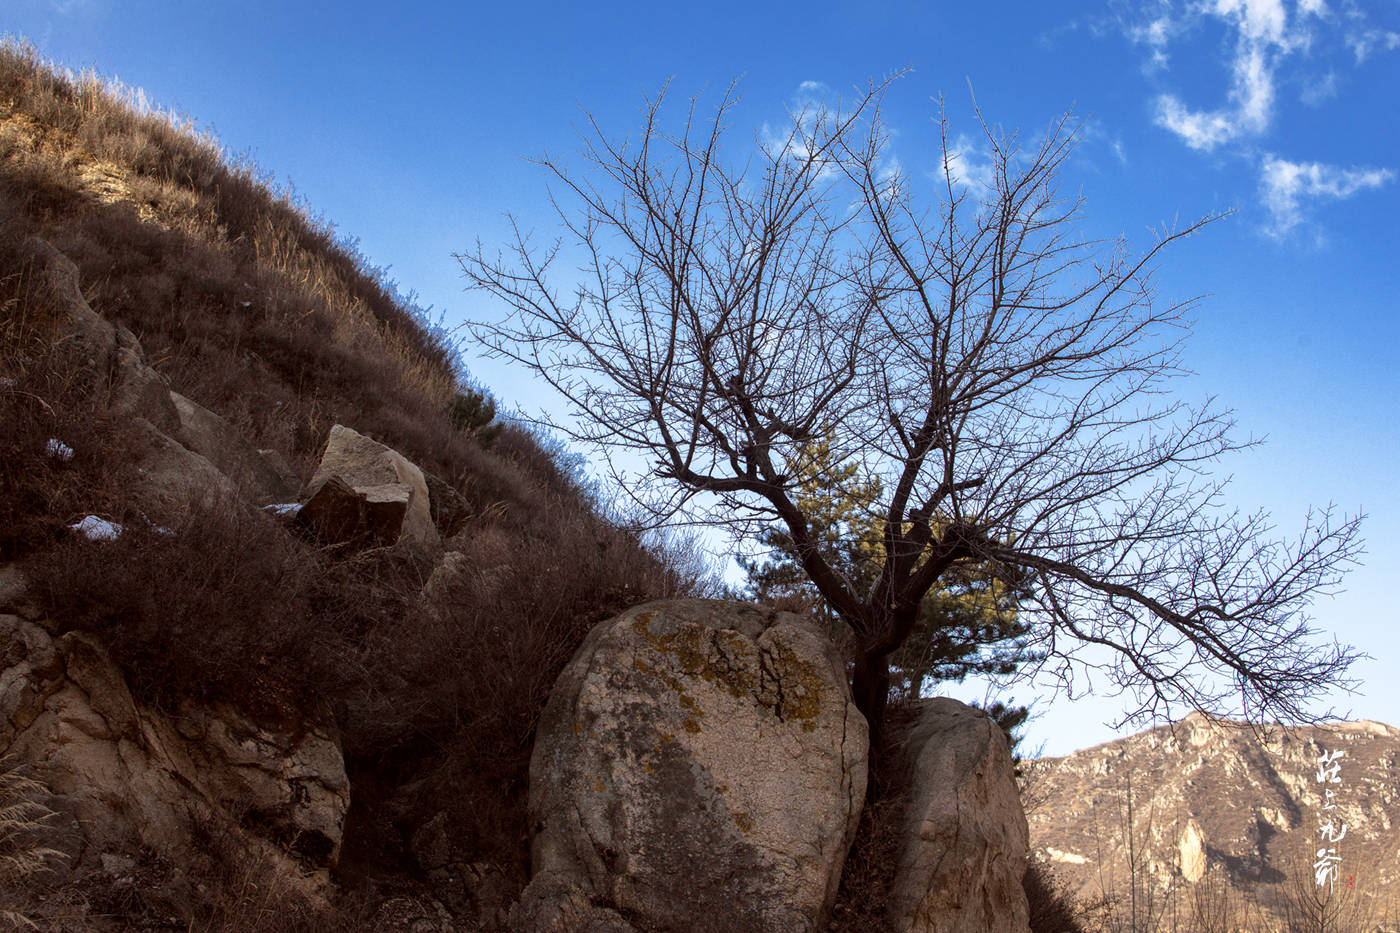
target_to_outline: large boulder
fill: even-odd
[[[947,697],[919,701],[916,715],[903,738],[903,755],[909,782],[898,861],[888,907],[889,929],[902,933],[1027,933],[1029,926],[1023,879],[1027,867],[1028,829],[1015,781],[1013,764],[1004,731],[984,713]]]
[[[428,486],[421,470],[394,450],[339,423],[332,428],[320,464],[304,492],[305,505],[301,518],[325,538],[337,542],[363,538],[377,544],[392,544],[402,539],[433,547],[440,545],[440,537],[433,522]]]
[[[513,916],[513,928],[525,931],[664,929],[789,933],[823,928],[864,801],[868,727],[851,700],[841,656],[819,630],[803,617],[742,603],[699,599],[648,602],[595,627],[557,681],[539,725],[530,771],[533,878]]]

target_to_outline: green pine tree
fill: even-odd
[[[495,402],[488,394],[468,388],[458,390],[447,412],[457,430],[473,434],[482,447],[488,447],[501,432],[503,426],[499,423],[492,424],[496,414]]]
[[[1017,608],[1028,582],[1008,567],[978,564],[954,567],[923,600],[915,630],[891,659],[891,698],[917,698],[925,686],[948,681],[957,682],[972,674],[1010,674],[1021,664],[1037,657],[1028,647],[1029,627],[1019,619]],[[793,467],[800,480],[793,492],[794,502],[806,517],[824,558],[860,591],[870,591],[884,562],[884,518],[876,511],[883,492],[879,479],[861,482],[859,464],[837,462],[831,434],[807,444]],[[775,526],[759,538],[768,552],[762,559],[739,561],[749,578],[749,596],[762,601],[795,601],[812,607],[832,626],[840,625],[836,611],[823,600],[799,564],[791,537]],[[1020,716],[1014,724],[1024,721],[1024,707],[1011,707],[1007,713]]]

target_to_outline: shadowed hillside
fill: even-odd
[[[311,711],[339,737],[351,799],[329,907],[268,896],[278,886],[224,838],[205,839],[202,864],[175,866],[139,852],[103,853],[103,868],[52,889],[53,873],[30,862],[1,907],[51,929],[390,929],[437,906],[490,927],[500,901],[522,886],[528,858],[522,796],[534,725],[552,682],[592,624],[636,602],[701,591],[704,570],[683,547],[648,548],[606,515],[604,504],[556,461],[553,444],[516,425],[492,422],[488,400],[465,384],[455,346],[356,252],[248,165],[229,161],[214,140],[168,115],[139,108],[95,77],[58,74],[23,46],[0,46],[0,580],[0,617],[43,627],[56,643],[91,637],[113,656],[138,703],[177,718],[190,702],[230,706],[259,727],[297,734]],[[211,412],[293,492],[312,478],[333,425],[342,424],[391,448],[422,469],[431,492],[435,547],[338,545],[260,509],[205,498],[159,512],[133,493],[151,478],[141,456],[144,420],[119,413],[109,388],[75,352],[51,280],[74,264],[83,300],[187,410]],[[116,540],[94,543],[71,528],[88,515],[125,528]],[[273,838],[286,852],[313,863],[326,857],[295,838]],[[465,569],[428,594],[424,584],[444,565]],[[58,257],[46,268],[37,263],[36,236]],[[36,820],[34,808],[4,801],[8,815]],[[251,809],[243,826],[261,832]]]

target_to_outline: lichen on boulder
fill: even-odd
[[[731,601],[688,599],[646,603],[596,626],[558,680],[540,725],[531,766],[532,881],[515,916],[522,929],[551,930],[582,896],[588,903],[645,927],[724,930],[737,932],[820,930],[830,909],[865,794],[867,724],[852,704],[841,656],[814,625],[800,616]]]

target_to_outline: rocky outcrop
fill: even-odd
[[[401,539],[436,548],[441,539],[434,524],[428,486],[422,471],[396,451],[345,426],[333,426],[319,466],[305,490],[301,518],[325,540],[337,543],[367,541],[373,544],[393,544]]]
[[[34,300],[56,321],[56,339],[71,366],[88,374],[91,388],[106,392],[109,406],[119,415],[144,419],[160,431],[168,433],[178,430],[179,420],[166,380],[146,363],[137,338],[128,329],[114,325],[93,310],[82,295],[77,267],[69,258],[42,239],[31,237],[23,244],[21,258],[30,268],[36,291]]]
[[[91,309],[81,292],[75,263],[45,241],[31,237],[23,245],[23,258],[32,270],[37,302],[53,320],[55,341],[74,371],[83,375],[92,391],[101,394],[109,411],[127,421],[138,481],[128,492],[133,505],[158,522],[172,522],[192,503],[249,499],[257,503],[284,500],[290,493],[276,470],[220,417],[170,389],[167,380],[146,363],[140,343],[130,330],[113,324]]]
[[[918,701],[916,717],[903,737],[903,753],[909,774],[901,846],[888,908],[890,930],[911,933],[1028,933],[1028,906],[1022,883],[1026,869],[1028,829],[1018,794],[1011,756],[1003,730],[984,713],[949,698]]]
[[[262,850],[294,877],[335,863],[350,795],[336,731],[327,715],[267,728],[228,707],[187,704],[171,716],[134,701],[120,672],[94,638],[76,631],[56,637],[42,622],[0,613],[0,645],[6,646],[0,669],[0,754],[23,763],[29,775],[54,794],[48,805],[66,818],[52,845],[63,852],[68,871],[101,870],[102,860],[147,850],[176,862],[187,861],[202,834],[221,831],[251,851]]]
[[[274,464],[254,448],[219,415],[178,393],[171,391],[170,396],[178,415],[179,423],[175,437],[188,450],[203,457],[242,491],[245,498],[257,505],[286,502],[295,496],[297,488],[287,482]]]
[[[335,864],[350,794],[336,731],[328,712],[274,725],[258,724],[233,708],[186,703],[172,713],[154,710],[134,700],[122,675],[95,637],[77,631],[59,635],[60,626],[39,614],[16,567],[0,571],[0,753],[53,792],[49,805],[59,816],[51,846],[63,852],[69,872],[101,871],[104,864],[144,851],[184,864],[210,831],[296,876]],[[35,284],[35,303],[53,326],[52,338],[76,376],[108,412],[124,422],[136,482],[126,490],[130,503],[153,523],[173,522],[193,504],[283,498],[288,494],[276,471],[217,415],[171,390],[166,380],[147,364],[136,336],[95,313],[82,296],[75,264],[44,241],[32,237],[22,248]]]
[[[644,604],[596,626],[558,680],[539,726],[530,774],[533,878],[513,916],[513,928],[524,931],[690,929],[787,932],[822,929],[864,801],[868,731],[849,694],[842,661],[826,637],[802,617],[740,603],[711,600],[671,600]]]

